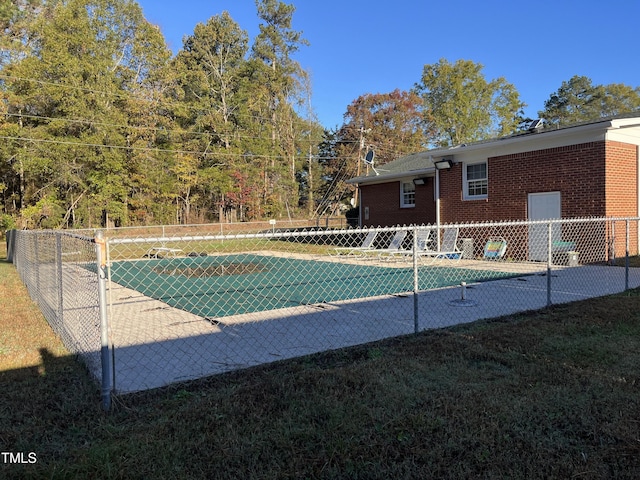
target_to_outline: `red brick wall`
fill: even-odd
[[[448,223],[484,221],[517,220],[527,219],[527,202],[529,193],[561,191],[561,213],[563,217],[604,216],[606,212],[605,197],[605,171],[603,159],[605,154],[605,142],[595,142],[584,144],[488,158],[488,199],[465,201],[462,196],[462,164],[455,165],[452,169],[442,172],[440,177],[441,187],[442,221]]]
[[[606,216],[637,216],[637,185],[638,181],[636,168],[637,162],[638,148],[634,145],[625,144],[617,142],[607,142],[606,149],[607,161],[605,173],[606,179]]]
[[[638,200],[637,179],[638,146],[615,142],[608,142],[606,146],[607,163],[605,171],[606,199],[606,216],[615,217],[638,216],[637,204]],[[622,222],[616,222],[614,234],[614,256],[619,257],[624,256],[626,249],[626,225]],[[636,222],[630,222],[630,254],[638,254],[638,226]]]
[[[429,178],[426,184],[416,186],[415,200],[416,206],[412,208],[400,208],[400,182],[396,181],[384,184],[361,186],[362,226],[385,226],[435,223],[434,183],[433,178]],[[365,207],[369,207],[369,220],[365,219],[364,213]]]
[[[440,172],[441,205],[441,223],[459,223],[527,219],[527,202],[529,193],[561,191],[561,213],[563,217],[637,216],[638,175],[637,168],[638,150],[636,146],[622,143],[602,141],[488,158],[488,199],[465,201],[462,194],[462,164],[456,164],[451,169]],[[362,219],[364,226],[381,226],[435,223],[434,179],[430,178],[426,186],[416,186],[416,208],[400,208],[400,184],[397,180],[386,184],[362,186],[361,205],[369,208],[369,220]],[[625,250],[624,236],[618,223],[615,243],[616,257]],[[635,254],[638,250],[637,233],[638,225],[631,225],[631,252]]]

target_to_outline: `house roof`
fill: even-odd
[[[508,136],[496,138],[465,144],[423,151],[402,157],[380,166],[374,166],[368,174],[350,179],[346,183],[355,184],[363,184],[384,183],[402,178],[434,175],[435,171],[434,161],[447,157],[455,157],[463,154],[474,153],[478,154],[487,153],[487,157],[496,155],[497,150],[501,154],[537,150],[560,144],[570,144],[579,142],[578,137],[600,138],[611,129],[626,129],[633,128],[637,132],[632,136],[640,142],[640,116],[636,113],[601,119],[559,128],[538,128]]]
[[[369,174],[349,180],[350,183],[358,183],[354,180],[365,178],[366,179],[376,179],[383,178],[387,180],[397,177],[405,177],[408,175],[420,175],[429,173],[434,170],[434,165],[431,156],[430,151],[425,151],[408,155],[392,161],[378,167],[372,168]]]

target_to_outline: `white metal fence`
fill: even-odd
[[[222,234],[208,226],[175,227],[137,235],[83,236],[60,231],[14,232],[11,238],[14,261],[33,298],[37,301],[49,322],[71,351],[79,354],[102,385],[103,403],[108,407],[111,392],[125,393],[152,388],[250,366],[391,337],[618,292],[640,285],[640,270],[629,266],[629,256],[638,254],[638,218],[620,219],[586,219],[353,229],[265,229],[248,233]]]

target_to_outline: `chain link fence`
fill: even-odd
[[[109,392],[128,393],[265,363],[471,321],[619,292],[640,285],[640,270],[630,265],[630,256],[638,255],[638,219],[600,219],[565,220],[354,229],[276,228],[222,235],[212,226],[156,229],[157,235],[113,235],[105,240],[58,232],[16,232],[14,261],[29,291],[70,350],[81,355],[103,387],[103,401]]]
[[[52,328],[61,339],[69,351],[79,356],[87,366],[94,377],[100,378],[102,366],[100,351],[99,293],[96,272],[96,252],[93,238],[62,231],[15,231],[7,232],[8,259],[13,262],[31,297],[36,303]]]
[[[221,236],[248,233],[273,232],[297,230],[345,229],[349,228],[346,217],[318,217],[311,219],[287,219],[247,222],[179,225],[161,225],[82,229],[74,232],[93,237],[98,231],[102,231],[106,238],[158,237],[197,235],[205,231],[211,234],[216,234]]]

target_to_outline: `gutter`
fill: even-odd
[[[367,184],[386,183],[393,180],[398,180],[414,176],[415,177],[430,175],[435,171],[435,167],[427,167],[429,168],[408,171],[390,174],[374,176],[357,177],[347,180],[345,183],[354,185]]]

